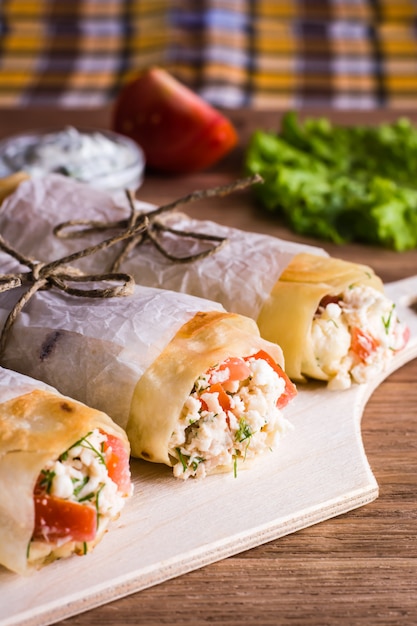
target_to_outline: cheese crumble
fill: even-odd
[[[105,434],[95,429],[86,436],[78,441],[56,460],[49,463],[42,469],[40,476],[40,484],[45,493],[61,499],[95,507],[97,516],[97,528],[96,539],[90,543],[95,544],[103,534],[110,521],[118,517],[125,503],[126,494],[120,492],[116,483],[109,477],[105,461],[105,454],[103,445],[107,438]],[[67,556],[74,552],[80,554],[87,552],[90,545],[83,542],[75,542],[64,536],[58,540],[48,541],[48,528],[44,528],[44,540],[35,539],[30,542],[28,553],[28,562],[34,562],[45,559],[50,560]]]
[[[344,290],[337,302],[331,301],[326,305],[320,306],[312,322],[311,333],[316,363],[329,378],[328,388],[339,389],[347,389],[352,382],[365,383],[386,369],[394,354],[403,348],[407,340],[407,327],[396,317],[395,304],[382,293],[370,287],[359,286]]]
[[[196,380],[192,391],[185,403],[178,423],[171,437],[169,445],[169,453],[173,462],[173,472],[175,477],[186,479],[192,477],[202,478],[217,469],[236,468],[238,461],[250,461],[255,457],[271,449],[290,426],[277,407],[277,403],[285,390],[285,382],[264,359],[249,358],[246,362],[251,374],[244,380],[229,380],[228,368],[214,368]],[[225,409],[224,402],[219,396],[219,391],[212,390],[212,387],[220,382],[231,406]]]

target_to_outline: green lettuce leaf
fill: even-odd
[[[300,124],[294,112],[290,112],[283,117],[281,132],[277,133],[258,130],[252,135],[245,154],[245,169],[247,174],[260,174],[265,182],[254,187],[256,195],[266,210],[279,214],[295,232],[339,243],[358,241],[401,251],[417,247],[417,131],[407,119],[401,118],[394,123],[371,127],[359,126],[349,127],[337,126],[324,118],[310,118]]]

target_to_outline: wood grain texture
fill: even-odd
[[[91,626],[97,624],[190,625],[217,624],[234,626],[253,625],[347,626],[356,625],[415,625],[417,617],[417,361],[413,360],[394,373],[376,390],[368,401],[362,420],[362,437],[368,460],[379,486],[379,498],[366,506],[142,591],[62,621],[67,626]],[[239,111],[232,115],[239,130],[241,144],[234,153],[213,170],[206,173],[176,178],[148,176],[138,196],[155,204],[170,201],[193,190],[229,182],[241,174],[242,148],[254,127],[273,127],[279,124],[279,115]],[[316,244],[316,240],[296,237],[274,219],[258,211],[248,193],[214,201],[203,201],[188,211],[197,217],[212,219],[241,228]],[[47,111],[42,109],[29,114],[13,111],[0,111],[0,137],[25,129],[66,124],[107,127],[110,111]],[[332,255],[372,265],[386,283],[417,273],[417,250],[400,254],[356,244],[340,247],[323,243],[324,248]],[[342,122],[377,122],[389,117],[381,112],[332,113],[332,117]]]

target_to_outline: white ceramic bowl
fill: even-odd
[[[5,176],[17,171],[26,171],[32,176],[41,176],[51,172],[60,173],[91,185],[97,188],[114,191],[127,188],[137,189],[142,184],[145,165],[145,157],[141,148],[132,140],[122,135],[108,130],[89,128],[75,128],[70,126],[65,128],[57,129],[36,130],[8,137],[0,142],[0,177]]]

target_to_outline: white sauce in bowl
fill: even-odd
[[[89,129],[82,131],[70,126],[64,129],[48,132],[32,132],[8,138],[0,143],[0,176],[5,176],[17,171],[24,171],[35,177],[55,172],[65,175],[99,188],[113,190],[129,187],[137,188],[142,182],[145,159],[141,148],[134,142],[128,138],[110,131]]]

